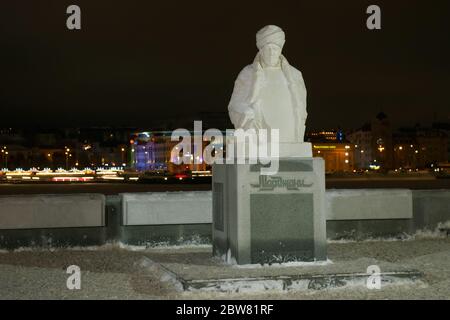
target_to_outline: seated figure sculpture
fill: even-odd
[[[228,108],[230,118],[236,129],[268,129],[279,129],[279,147],[280,157],[291,156],[312,157],[311,143],[304,143],[305,123],[307,117],[306,102],[307,91],[301,72],[289,64],[287,60],[282,54],[282,49],[285,42],[285,34],[281,28],[269,24],[256,33],[256,39],[258,51],[253,63],[245,67],[238,75]]]

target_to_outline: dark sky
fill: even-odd
[[[144,126],[156,119],[179,117],[202,111],[226,111],[235,78],[241,69],[252,61],[256,53],[255,32],[266,24],[277,24],[286,31],[285,55],[291,64],[302,71],[308,91],[308,126],[312,128],[331,127],[357,127],[383,109],[396,125],[426,124],[435,119],[448,122],[450,115],[450,1],[389,1],[231,1],[173,1],[51,0],[29,1],[3,1],[0,5],[0,126],[43,126],[118,125]],[[78,4],[82,11],[82,31],[69,31],[66,27],[66,7],[71,4]],[[382,10],[382,30],[370,31],[366,28],[366,9],[369,4],[378,4]]]

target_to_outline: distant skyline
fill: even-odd
[[[308,92],[308,129],[335,128],[358,128],[381,111],[387,114],[394,127],[411,126],[418,122],[427,127],[432,121],[450,121],[450,62],[449,19],[450,5],[449,1],[376,1],[382,11],[382,30],[370,31],[366,28],[366,7],[374,3],[367,1],[325,1],[305,2],[295,1],[197,2],[104,1],[63,1],[41,0],[3,3],[0,13],[0,35],[2,42],[0,53],[0,127],[50,126],[55,127],[88,126],[121,126],[144,127],[158,119],[186,117],[203,111],[226,112],[236,76],[243,67],[252,62],[256,53],[255,34],[263,25],[276,24],[285,29],[287,41],[283,52],[291,64],[302,71]],[[79,32],[66,30],[66,7],[71,4],[80,5],[82,13],[82,28]]]

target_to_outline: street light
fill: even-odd
[[[122,164],[124,167],[125,161],[125,148],[123,147],[122,146],[121,151]]]
[[[52,155],[53,154],[49,153],[48,152],[47,157],[51,167],[53,167],[53,160]]]
[[[71,150],[67,148],[65,153],[66,157],[66,170],[68,170],[68,162],[69,158],[68,160],[69,156],[69,151]]]
[[[8,151],[6,151],[6,148],[8,147],[4,146],[3,147],[1,150],[3,159],[5,163],[5,167],[7,168],[7,157]]]

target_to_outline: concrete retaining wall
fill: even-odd
[[[134,225],[146,225],[197,224],[212,223],[212,195],[210,191],[194,191],[190,192],[160,192],[146,193],[122,194],[123,225],[129,226]]]
[[[326,192],[326,205],[327,220],[368,220],[391,219],[411,219],[413,215],[413,203],[411,190],[405,189],[331,189]]]
[[[110,241],[119,241],[132,245],[177,244],[194,242],[207,243],[211,238],[212,229],[211,222],[211,192],[171,192],[161,193],[125,194],[117,196],[89,195],[44,195],[0,197],[0,248],[15,248],[25,246],[75,246],[100,245]],[[371,237],[398,237],[425,229],[434,230],[439,223],[450,221],[450,190],[386,190],[373,189],[369,190],[327,190],[327,199],[329,210],[327,225],[327,239],[365,239]],[[404,206],[399,208],[395,202],[396,196]],[[371,210],[372,205],[379,210]]]
[[[155,225],[212,223],[212,203],[210,191],[201,191],[199,192],[181,192],[122,194],[123,220],[123,225]],[[342,190],[327,190],[326,195],[326,210],[327,220],[368,220],[391,219],[411,219],[413,215],[413,203],[411,190],[405,189],[346,189]]]
[[[0,229],[28,229],[51,228],[90,227],[105,226],[105,220],[104,216],[105,208],[105,196],[98,194],[82,194],[78,195],[42,195],[4,196],[0,197]]]
[[[426,229],[433,230],[437,227],[439,223],[450,221],[450,190],[413,190],[413,223],[417,229]]]

